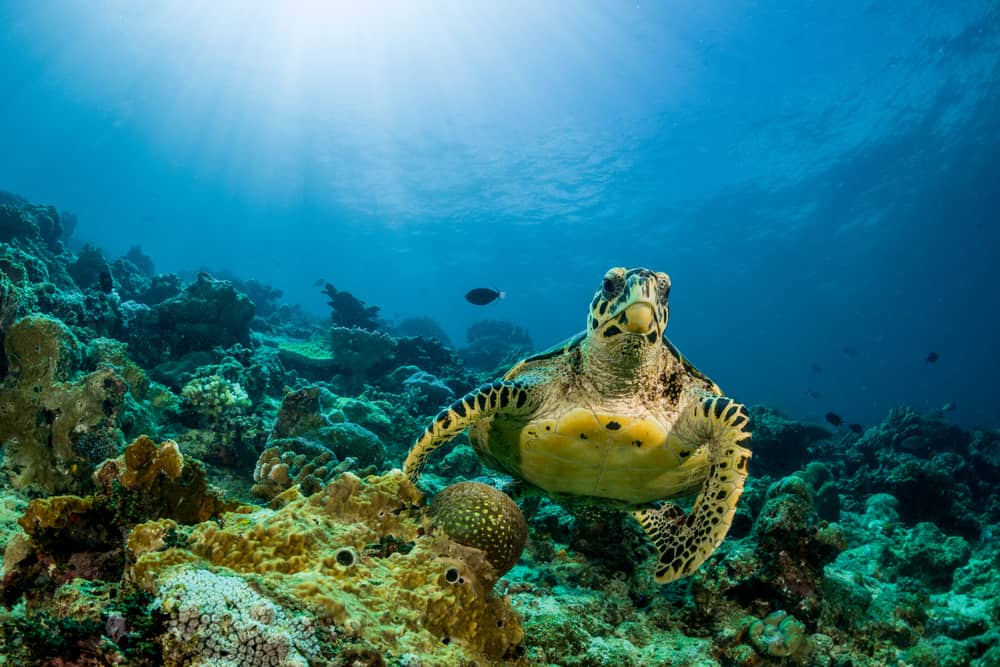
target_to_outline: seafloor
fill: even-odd
[[[1000,432],[957,428],[943,411],[922,415],[902,405],[859,433],[796,422],[763,405],[751,408],[754,437],[751,477],[732,530],[718,552],[693,576],[663,587],[652,582],[652,550],[630,518],[613,511],[568,512],[547,499],[526,498],[527,545],[515,568],[503,573],[495,554],[460,543],[447,526],[449,515],[395,471],[431,414],[531,349],[528,331],[489,319],[471,328],[465,345],[452,346],[428,317],[386,324],[375,308],[332,286],[317,286],[330,298],[331,318],[316,318],[282,302],[279,290],[236,276],[155,274],[153,260],[136,247],[117,260],[73,240],[73,216],[0,192],[0,541],[4,545],[0,608],[0,665],[609,665],[1000,666],[1000,484]],[[461,437],[454,448],[434,458],[426,483],[431,493],[462,479],[491,478]],[[485,519],[511,510],[500,497],[482,499]]]

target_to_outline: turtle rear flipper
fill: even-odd
[[[674,504],[631,512],[658,550],[658,561],[655,572],[657,583],[667,583],[688,575],[698,568],[723,540],[732,522],[738,501],[744,488],[751,451],[748,447],[751,435],[746,429],[749,419],[744,406],[728,398],[712,396],[696,403],[678,426],[683,434],[691,434],[698,444],[707,447],[709,468],[706,479],[690,512],[686,515]]]
[[[529,410],[529,393],[523,383],[513,381],[502,380],[483,385],[467,394],[439,413],[417,440],[408,454],[404,463],[404,471],[411,482],[416,483],[429,455],[436,449],[445,444],[476,422],[493,416],[502,411],[505,414],[514,414]]]

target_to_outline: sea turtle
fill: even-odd
[[[520,361],[498,381],[477,388],[442,411],[421,434],[406,458],[403,470],[415,483],[431,452],[468,428],[472,446],[485,464],[535,488],[558,501],[610,505],[630,510],[659,552],[654,578],[663,584],[693,573],[722,541],[729,528],[746,479],[751,450],[746,407],[723,395],[719,387],[685,359],[665,336],[671,283],[667,274],[642,268],[618,268],[607,271],[590,304],[586,330],[560,345]],[[687,514],[675,504],[657,502],[696,494],[696,499]]]

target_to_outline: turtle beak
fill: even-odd
[[[656,320],[655,311],[652,305],[646,302],[638,302],[630,305],[623,311],[622,315],[621,324],[625,331],[638,334],[645,334],[656,328]]]

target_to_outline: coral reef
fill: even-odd
[[[125,440],[117,423],[128,387],[111,366],[86,374],[81,374],[82,346],[75,336],[59,321],[46,316],[32,315],[15,322],[6,333],[4,344],[9,367],[9,374],[0,386],[0,439],[4,444],[3,470],[14,488],[34,487],[49,493],[77,492],[86,489],[91,468],[106,457],[116,455]]]
[[[417,491],[399,471],[380,477],[359,478],[347,472],[308,499],[291,490],[274,500],[285,503],[280,509],[227,514],[221,525],[211,522],[199,524],[188,535],[184,545],[140,552],[128,569],[128,578],[144,589],[161,597],[180,572],[198,572],[211,565],[219,575],[227,571],[247,577],[252,574],[260,592],[286,616],[294,609],[314,619],[317,626],[336,627],[333,654],[365,646],[386,658],[410,653],[434,656],[434,665],[516,657],[522,650],[524,635],[519,618],[506,601],[490,592],[492,569],[481,551],[457,544],[440,533],[427,529]],[[200,644],[199,660],[210,656],[219,649]],[[308,629],[304,619],[297,628],[308,637]],[[191,605],[185,593],[175,604]]]
[[[87,243],[78,252],[77,258],[72,262],[68,264],[67,269],[77,286],[84,290],[93,287],[98,287],[104,291],[111,291],[110,287],[114,283],[108,282],[108,289],[104,289],[103,281],[113,281],[113,276],[111,272],[111,268],[100,249]]]
[[[129,331],[130,352],[135,360],[144,366],[154,366],[171,357],[180,357],[191,352],[210,351],[216,347],[227,347],[238,344],[250,345],[250,325],[255,309],[249,298],[239,292],[229,282],[216,280],[204,272],[179,295],[162,301],[151,307],[139,307],[134,310]]]
[[[346,420],[344,413],[333,406],[334,395],[320,387],[313,386],[285,394],[269,438],[271,442],[293,438],[300,438],[319,445],[341,459],[352,458],[358,465],[383,467],[385,458],[384,448],[378,436],[359,424]]]
[[[329,283],[326,283],[323,289],[323,294],[329,298],[328,304],[332,310],[331,319],[334,327],[351,329],[356,328],[371,331],[381,329],[381,324],[378,319],[379,307],[366,305],[365,303],[348,292],[339,290]]]
[[[250,401],[247,393],[238,382],[231,382],[218,375],[214,375],[207,377],[200,377],[193,379],[182,388],[181,393],[185,407],[203,416],[213,420],[220,419],[226,415],[250,406]]]
[[[387,360],[393,358],[397,343],[394,339],[384,333],[359,327],[349,327],[333,326],[330,331],[330,347],[337,372],[352,380],[358,381],[371,376],[380,368],[385,369],[387,365]]]
[[[141,521],[165,518],[173,522],[194,523],[206,520],[231,507],[209,488],[204,471],[198,462],[183,458],[175,442],[167,441],[159,445],[145,437],[140,437],[126,448],[120,457],[106,461],[94,473],[95,494],[86,496],[53,496],[31,500],[18,522],[24,533],[13,535],[5,550],[2,595],[8,602],[30,588],[58,587],[77,578],[108,581],[117,581],[125,561],[123,531]]]
[[[427,339],[435,339],[444,346],[450,346],[450,342],[449,338],[442,327],[434,319],[427,316],[416,316],[402,319],[392,327],[391,333],[395,336],[400,337],[421,337]]]
[[[460,350],[459,355],[470,367],[493,373],[499,366],[509,366],[533,350],[533,343],[526,329],[506,321],[494,320],[484,320],[471,325],[467,331],[467,347]]]
[[[281,291],[252,279],[156,274],[153,260],[136,246],[115,260],[77,240],[64,247],[76,218],[0,191],[0,545],[0,664],[49,665],[469,665],[731,665],[983,667],[1000,664],[1000,430],[958,428],[943,409],[924,413],[902,406],[862,431],[832,432],[759,405],[751,409],[756,454],[729,536],[692,577],[661,587],[650,576],[653,552],[636,523],[619,508],[560,506],[484,469],[464,436],[424,476],[431,503],[395,469],[438,407],[465,393],[532,349],[529,335],[511,322],[484,321],[470,327],[468,347],[458,353],[445,346],[440,326],[421,316],[386,328],[375,308],[330,287],[333,320],[281,302]]]
[[[751,429],[754,435],[754,466],[757,474],[786,475],[805,466],[809,462],[815,458],[810,446],[814,442],[826,439],[830,436],[830,432],[823,428],[789,419],[774,409],[763,406],[750,407]]]
[[[348,461],[341,463],[329,449],[302,438],[273,439],[271,445],[259,457],[254,469],[252,493],[256,497],[270,500],[294,485],[298,487],[299,492],[307,496],[319,491],[338,474],[346,471],[352,462]]]

